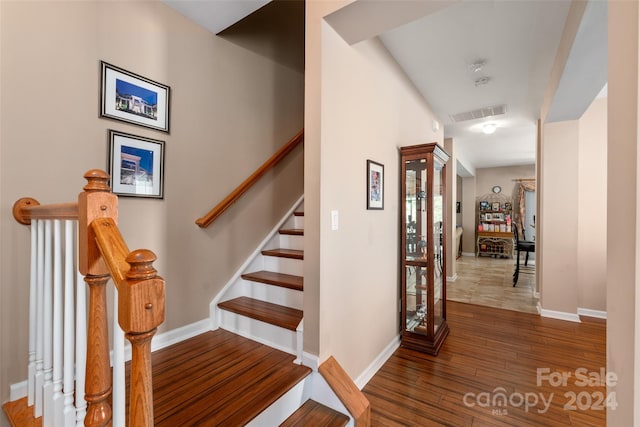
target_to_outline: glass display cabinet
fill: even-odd
[[[437,143],[400,147],[401,165],[401,281],[401,306],[402,346],[434,355],[438,353],[449,331],[446,321],[446,287],[445,189],[445,169],[449,156]]]

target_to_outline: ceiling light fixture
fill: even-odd
[[[482,129],[483,133],[488,135],[493,134],[496,130],[497,126],[493,123],[488,123],[484,125],[483,125]]]
[[[486,85],[491,79],[491,78],[487,76],[482,76],[484,77],[480,77],[474,81],[476,87],[483,85]]]
[[[481,59],[479,59],[477,60],[469,66],[469,69],[474,73],[481,71],[485,64],[485,60]]]

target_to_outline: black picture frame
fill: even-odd
[[[367,160],[366,167],[367,197],[367,210],[384,210],[384,165],[371,160]]]
[[[108,168],[111,179],[111,188],[113,193],[123,196],[164,199],[164,157],[165,145],[164,141],[138,136],[114,130],[109,130],[109,155]]]
[[[169,133],[170,115],[170,87],[103,61],[100,61],[101,71],[100,117],[117,120]]]

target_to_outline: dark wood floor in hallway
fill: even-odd
[[[363,389],[372,406],[372,426],[554,426],[606,426],[604,369],[606,365],[606,321],[582,317],[582,324],[546,318],[537,315],[449,301],[447,305],[447,316],[450,332],[440,353],[434,357],[400,347]]]

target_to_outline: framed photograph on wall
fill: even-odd
[[[381,164],[367,159],[367,209],[372,210],[376,209],[380,210],[384,209],[384,166]]]
[[[111,186],[113,193],[124,196],[155,198],[163,199],[164,159],[164,141],[141,137],[109,129],[109,171],[111,178]]]
[[[170,87],[102,61],[101,62],[101,81],[100,116],[139,125],[169,133],[169,113]]]

